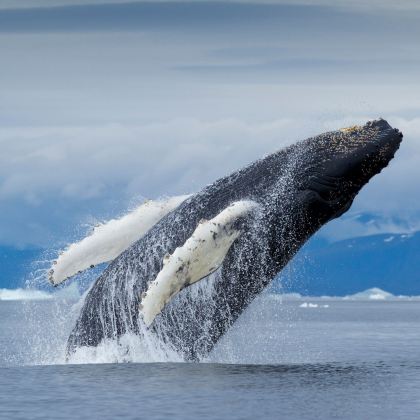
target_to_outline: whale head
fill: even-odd
[[[355,126],[328,133],[306,140],[310,152],[306,155],[309,160],[306,164],[305,176],[299,187],[305,192],[305,205],[312,219],[317,218],[321,224],[331,219],[338,217],[348,210],[357,194],[371,179],[385,168],[393,158],[400,145],[403,136],[398,129],[394,129],[383,119],[368,122],[363,126]]]
[[[402,140],[402,135],[398,130],[391,127],[384,119],[367,122],[364,126],[355,126],[325,133],[302,141],[267,157],[257,165],[244,184],[253,188],[253,198],[262,204],[263,214],[255,225],[259,241],[265,244],[261,247],[268,250],[268,258],[274,262],[273,270],[267,275],[267,279],[282,269],[284,265],[299,249],[305,241],[327,222],[340,216],[349,209],[360,190],[392,160]]]

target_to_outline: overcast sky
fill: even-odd
[[[143,199],[192,192],[230,171],[294,141],[319,132],[381,116],[404,131],[405,141],[395,161],[361,193],[348,217],[325,232],[332,237],[358,233],[356,215],[362,212],[379,214],[388,230],[396,229],[395,223],[411,228],[420,224],[420,82],[420,9],[418,1],[367,1],[299,0],[291,5],[284,1],[256,2],[147,2],[46,0],[16,1],[0,0],[0,244],[50,247],[79,237],[88,223],[120,214]]]

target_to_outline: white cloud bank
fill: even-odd
[[[402,10],[420,10],[420,5],[417,0],[401,0],[397,1],[387,0],[354,0],[350,1],[346,0],[294,0],[293,2],[290,0],[226,0],[226,3],[285,4],[287,5],[292,3],[296,5],[319,6],[332,6],[340,8],[369,10],[369,9]],[[0,4],[0,9],[6,9],[44,7],[68,6],[87,5],[114,4],[121,4],[133,2],[149,2],[152,0],[18,0],[3,0]],[[156,2],[179,2],[179,0],[153,0]],[[194,0],[207,2],[210,0]]]
[[[0,143],[2,150],[0,157],[0,198],[6,199],[18,196],[24,197],[28,204],[36,205],[46,196],[54,195],[56,200],[69,198],[81,200],[99,197],[115,187],[122,188],[119,193],[131,196],[140,194],[147,195],[172,194],[181,190],[185,192],[193,191],[216,178],[264,154],[282,147],[292,141],[286,134],[293,131],[294,122],[286,119],[260,124],[250,124],[234,119],[209,122],[195,120],[179,119],[163,123],[155,123],[133,126],[114,124],[99,126],[38,128],[0,128]]]
[[[98,201],[99,211],[104,200],[113,199],[126,206],[135,197],[157,198],[161,196],[190,193],[198,190],[208,183],[266,154],[313,134],[353,123],[365,121],[368,117],[343,119],[327,121],[284,119],[261,123],[250,123],[234,119],[211,121],[202,121],[194,119],[179,119],[166,122],[137,125],[110,124],[105,126],[4,128],[0,128],[0,198],[3,203],[19,200],[28,210],[20,216],[31,218],[31,212],[67,203],[78,205],[85,202],[91,207],[85,213],[95,216],[98,209],[93,202]],[[382,174],[370,182],[357,199],[354,206],[355,213],[365,211],[382,215],[384,219],[397,217],[411,221],[411,226],[416,226],[420,212],[420,195],[417,190],[420,177],[420,118],[406,119],[396,117],[389,121],[403,131],[405,138],[396,158]],[[347,235],[342,230],[352,230],[355,236],[359,230],[367,231],[365,225],[358,226],[357,218],[342,220],[334,228],[334,234],[339,237]],[[16,229],[29,221],[15,219]],[[71,214],[61,214],[62,220],[66,220]],[[372,226],[376,233],[381,233],[376,226]],[[391,233],[400,230],[388,228]],[[9,239],[0,237],[0,242]],[[111,210],[107,215],[115,216]],[[388,225],[382,222],[382,229]]]
[[[362,10],[337,10],[337,2],[330,0],[298,0],[300,4],[328,5],[332,7],[296,11],[296,20],[287,18],[288,6],[278,8],[275,16],[254,16],[257,6],[232,9],[227,20],[220,19],[218,10],[209,14],[206,6],[190,15],[181,8],[176,18],[160,12],[154,5],[147,25],[125,27],[132,8],[124,6],[107,8],[120,11],[81,25],[77,13],[59,12],[60,22],[46,11],[2,12],[5,26],[0,35],[1,66],[0,93],[0,244],[49,246],[54,243],[73,240],[78,226],[91,218],[108,219],[119,215],[141,199],[190,193],[245,164],[295,141],[326,130],[383,116],[406,134],[401,150],[389,168],[371,182],[355,202],[354,211],[379,212],[392,219],[396,215],[408,220],[420,213],[420,195],[417,191],[420,164],[418,111],[420,107],[418,26],[413,13],[366,13]],[[30,0],[4,1],[0,4],[3,8],[106,3],[99,0]],[[394,2],[374,0],[368,4],[371,10],[415,8],[415,1]],[[364,8],[359,0],[339,3],[341,7]],[[33,17],[38,19],[31,32],[26,30]],[[108,24],[89,30],[104,19]],[[347,30],[349,22],[357,23],[354,30]]]

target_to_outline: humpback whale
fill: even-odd
[[[176,199],[167,207],[167,211],[138,231],[138,238],[135,242],[131,236],[126,249],[120,245],[117,251],[110,252],[95,261],[112,260],[107,268],[92,285],[86,296],[77,321],[68,339],[67,352],[69,356],[79,348],[97,346],[105,340],[119,340],[125,333],[138,335],[141,339],[150,335],[189,362],[202,360],[245,309],[270,283],[293,257],[300,248],[322,225],[346,212],[363,186],[389,164],[400,144],[403,135],[381,118],[365,124],[322,134],[296,143],[263,158],[217,181],[195,194]],[[56,285],[73,274],[78,265],[71,267],[65,254],[66,267],[57,278],[51,275],[51,281]],[[80,264],[81,270],[90,266],[89,255]],[[60,271],[61,263],[58,259],[56,267]]]

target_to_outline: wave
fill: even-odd
[[[73,284],[67,287],[51,293],[41,290],[28,288],[6,289],[0,289],[0,301],[40,301],[56,299],[62,299],[77,300],[81,297],[77,286],[74,282]]]

